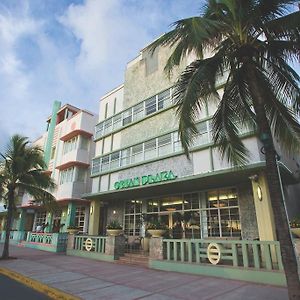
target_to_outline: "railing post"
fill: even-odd
[[[150,259],[157,260],[162,260],[163,258],[163,238],[161,237],[152,237],[150,238],[149,249],[149,255]]]
[[[108,236],[106,240],[105,250],[105,254],[113,256],[115,260],[119,259],[119,257],[124,255],[125,249],[125,237],[122,235],[118,235],[120,236]]]
[[[75,235],[73,234],[68,234],[67,241],[67,248],[68,250],[72,250],[74,249]]]

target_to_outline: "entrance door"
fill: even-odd
[[[106,234],[107,217],[107,206],[102,206],[104,207],[100,207],[99,222],[99,235],[102,236]]]
[[[33,230],[34,218],[34,214],[28,214],[27,212],[26,217],[26,219],[24,229],[26,231],[31,231]]]

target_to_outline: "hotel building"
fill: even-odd
[[[88,231],[89,201],[82,198],[82,194],[89,192],[91,190],[90,167],[90,161],[94,155],[95,145],[92,138],[94,127],[97,121],[98,116],[91,113],[68,104],[61,106],[61,102],[55,101],[53,105],[53,110],[51,115],[47,120],[47,129],[45,133],[33,143],[44,150],[44,158],[47,165],[46,173],[53,178],[56,184],[56,188],[52,193],[56,199],[57,203],[57,207],[56,211],[52,212],[48,210],[43,206],[36,205],[30,195],[26,194],[20,195],[20,205],[18,208],[18,215],[14,220],[12,228],[17,232],[20,240],[25,240],[27,232],[27,241],[32,242],[42,242],[35,239],[40,239],[31,232],[43,231],[41,232],[61,233],[66,232],[69,226],[78,227],[80,232],[84,233]]]

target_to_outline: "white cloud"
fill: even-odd
[[[99,97],[122,82],[126,63],[137,55],[139,50],[156,37],[168,29],[167,25],[180,17],[184,17],[184,9],[197,0],[187,0],[167,1],[169,5],[167,10],[162,8],[166,0],[123,1],[119,0],[100,1],[96,0],[87,0],[80,4],[71,4],[67,5],[63,2],[53,5],[52,1],[43,1],[23,0],[13,7],[0,5],[0,103],[1,107],[0,130],[0,149],[6,138],[14,133],[18,133],[28,136],[34,139],[45,130],[45,120],[50,113],[53,101],[58,100],[97,112]],[[59,5],[60,9],[56,10]]]

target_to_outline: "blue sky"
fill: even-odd
[[[58,99],[63,103],[67,103],[99,113],[98,100],[103,94],[123,82],[126,63],[138,55],[139,50],[160,35],[168,30],[170,24],[178,19],[194,15],[201,9],[201,0],[80,0],[0,0],[0,102],[1,106],[0,129],[0,151],[7,142],[8,137],[16,132],[29,137],[32,141],[44,132],[46,125],[46,118],[50,114],[53,101]]]

